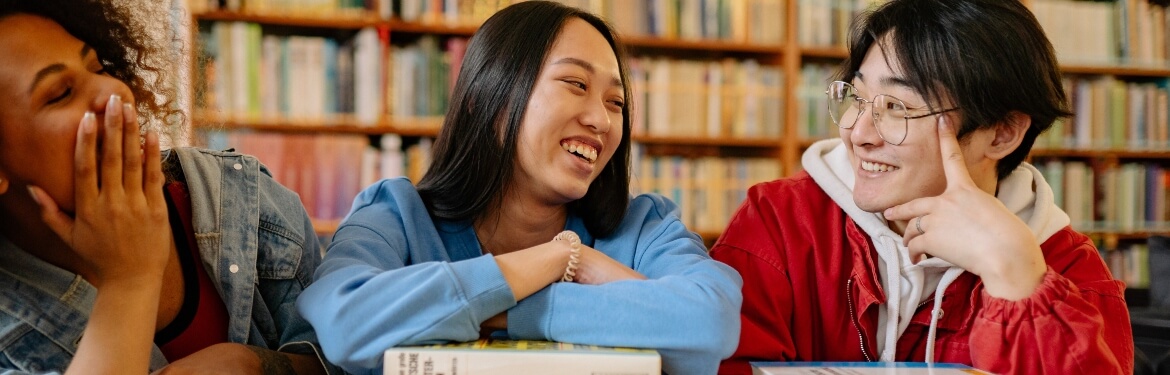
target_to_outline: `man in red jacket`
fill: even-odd
[[[1069,217],[1054,203],[1053,192],[1040,173],[1024,161],[1036,138],[1058,118],[1069,114],[1053,49],[1033,15],[1016,0],[893,0],[858,21],[840,79],[827,85],[828,107],[841,138],[814,143],[802,156],[803,172],[791,178],[756,185],[711,252],[714,257],[736,268],[744,277],[741,338],[737,352],[720,366],[723,373],[751,373],[747,361],[914,361],[962,363],[997,373],[1112,374],[1133,372],[1133,341],[1121,283],[1113,279],[1090,239],[1069,227]]]

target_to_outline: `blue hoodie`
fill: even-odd
[[[732,354],[738,342],[742,279],[733,269],[710,258],[699,237],[688,231],[678,217],[677,206],[657,194],[634,197],[620,226],[606,238],[595,238],[586,229],[581,218],[570,215],[564,228],[578,233],[583,244],[600,251],[646,276],[647,280],[611,282],[600,286],[557,282],[518,302],[492,256],[483,252],[470,222],[433,221],[414,187],[404,178],[383,180],[365,190],[356,199],[350,214],[338,229],[311,286],[298,298],[297,309],[315,328],[327,358],[353,374],[382,374],[383,351],[392,347],[479,339],[481,322],[507,310],[509,338],[657,349],[663,357],[663,371],[673,374],[714,374],[720,360]]]

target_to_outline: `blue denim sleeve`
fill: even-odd
[[[509,335],[517,339],[538,339],[600,345],[657,349],[662,356],[664,372],[672,374],[712,374],[717,372],[719,361],[731,355],[738,343],[742,279],[734,269],[709,257],[699,237],[688,231],[678,218],[677,206],[661,196],[642,195],[632,200],[627,216],[615,233],[594,243],[596,248],[647,277],[647,280],[613,282],[601,285],[584,285],[573,283],[557,283],[523,300],[508,312]]]
[[[328,363],[319,347],[317,336],[312,327],[296,310],[295,302],[302,292],[312,282],[312,274],[321,263],[321,244],[310,219],[296,194],[281,186],[262,169],[258,189],[260,208],[260,221],[258,238],[257,273],[259,277],[257,289],[279,337],[277,346],[268,348],[279,351],[316,357],[330,374],[342,374],[341,369]],[[254,316],[254,321],[264,320]]]

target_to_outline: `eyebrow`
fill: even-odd
[[[592,63],[576,58],[572,57],[566,57],[553,62],[553,64],[569,64],[576,65],[584,69],[591,74],[596,74],[596,70]],[[611,84],[618,87],[625,87],[619,77],[612,77]]]
[[[879,83],[884,86],[898,86],[915,91],[915,88],[910,84],[909,80],[901,77],[895,76],[888,76],[882,78]],[[859,71],[855,71],[854,76],[860,79],[864,80],[864,75]]]
[[[883,86],[899,86],[916,92],[916,90],[907,79],[896,76],[888,76],[882,78],[879,83]],[[859,71],[854,71],[855,78],[864,79],[864,75]],[[928,105],[922,105],[924,106],[909,107],[906,109],[918,109],[926,107]],[[903,100],[905,99],[897,98],[899,100]]]
[[[28,91],[30,96],[39,83],[44,80],[47,76],[64,71],[66,67],[63,63],[54,63],[38,71],[35,76],[33,81],[30,85]],[[83,60],[92,52],[92,47],[87,44],[83,44],[78,57]]]

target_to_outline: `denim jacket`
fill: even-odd
[[[287,352],[315,355],[324,364],[314,331],[296,312],[294,301],[311,281],[313,272],[320,262],[320,246],[310,221],[297,195],[275,182],[255,158],[237,153],[178,147],[165,153],[164,158],[178,156],[191,198],[193,226],[201,258],[230,314],[228,337],[229,341]],[[75,353],[96,296],[96,289],[79,276],[45,262],[0,237],[0,375],[65,371]],[[167,362],[156,346],[152,352],[151,371],[165,366]]]

